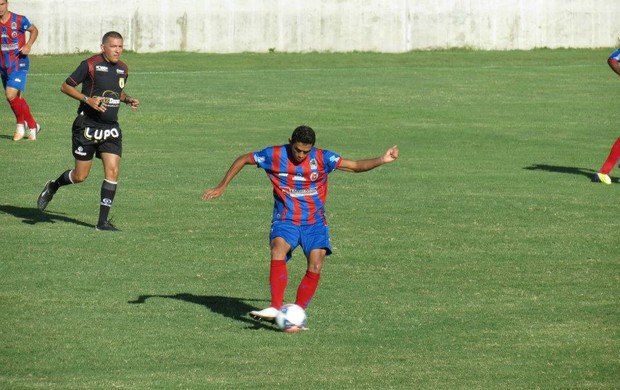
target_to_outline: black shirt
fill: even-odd
[[[82,93],[89,97],[99,97],[103,98],[107,109],[103,113],[93,109],[85,103],[81,102],[78,108],[78,113],[83,113],[95,121],[103,123],[115,123],[118,119],[118,111],[121,103],[120,98],[128,76],[128,69],[125,63],[119,61],[115,64],[106,61],[102,54],[98,54],[87,59],[81,62],[74,72],[66,79],[66,83],[71,86],[75,87],[82,83]]]

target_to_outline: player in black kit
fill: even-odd
[[[123,38],[117,31],[106,32],[102,39],[101,53],[84,60],[61,86],[61,91],[74,99],[79,100],[78,115],[72,125],[72,145],[75,162],[74,169],[65,171],[55,180],[48,181],[38,198],[37,205],[40,210],[44,210],[60,187],[85,181],[90,172],[94,155],[102,160],[105,178],[101,188],[101,199],[99,217],[96,230],[119,231],[107,218],[116,192],[120,161],[122,154],[122,133],[118,121],[118,111],[121,103],[127,104],[135,111],[141,102],[123,92],[128,75],[128,68],[120,59],[123,49]],[[82,83],[81,93],[76,87]]]

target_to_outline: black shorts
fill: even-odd
[[[95,156],[100,159],[100,153],[111,153],[122,157],[122,132],[118,122],[105,124],[94,121],[84,115],[78,115],[73,123],[72,130],[72,145],[73,155],[76,160],[89,161]]]

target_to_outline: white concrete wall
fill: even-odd
[[[138,52],[186,51],[222,53],[243,52],[266,52],[271,49],[282,52],[330,51],[335,52],[359,51],[400,52],[423,49],[466,47],[477,49],[518,49],[571,47],[576,48],[609,47],[619,45],[620,23],[620,0],[105,0],[9,0],[11,11],[24,14],[39,27],[40,35],[33,54],[64,53],[98,51],[101,37],[105,31],[116,30],[125,35],[125,48]]]

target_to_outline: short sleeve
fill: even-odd
[[[75,87],[84,81],[88,75],[88,65],[86,61],[82,61],[73,73],[65,80],[68,85]]]
[[[324,150],[322,151],[323,155],[323,159],[325,167],[325,171],[328,173],[333,171],[333,170],[337,169],[341,162],[341,156],[329,150]]]
[[[22,32],[26,32],[32,25],[28,18],[24,16],[22,16],[21,25],[21,30]]]
[[[273,147],[269,147],[259,151],[252,153],[252,158],[254,163],[257,167],[265,169],[269,169],[272,165]]]

